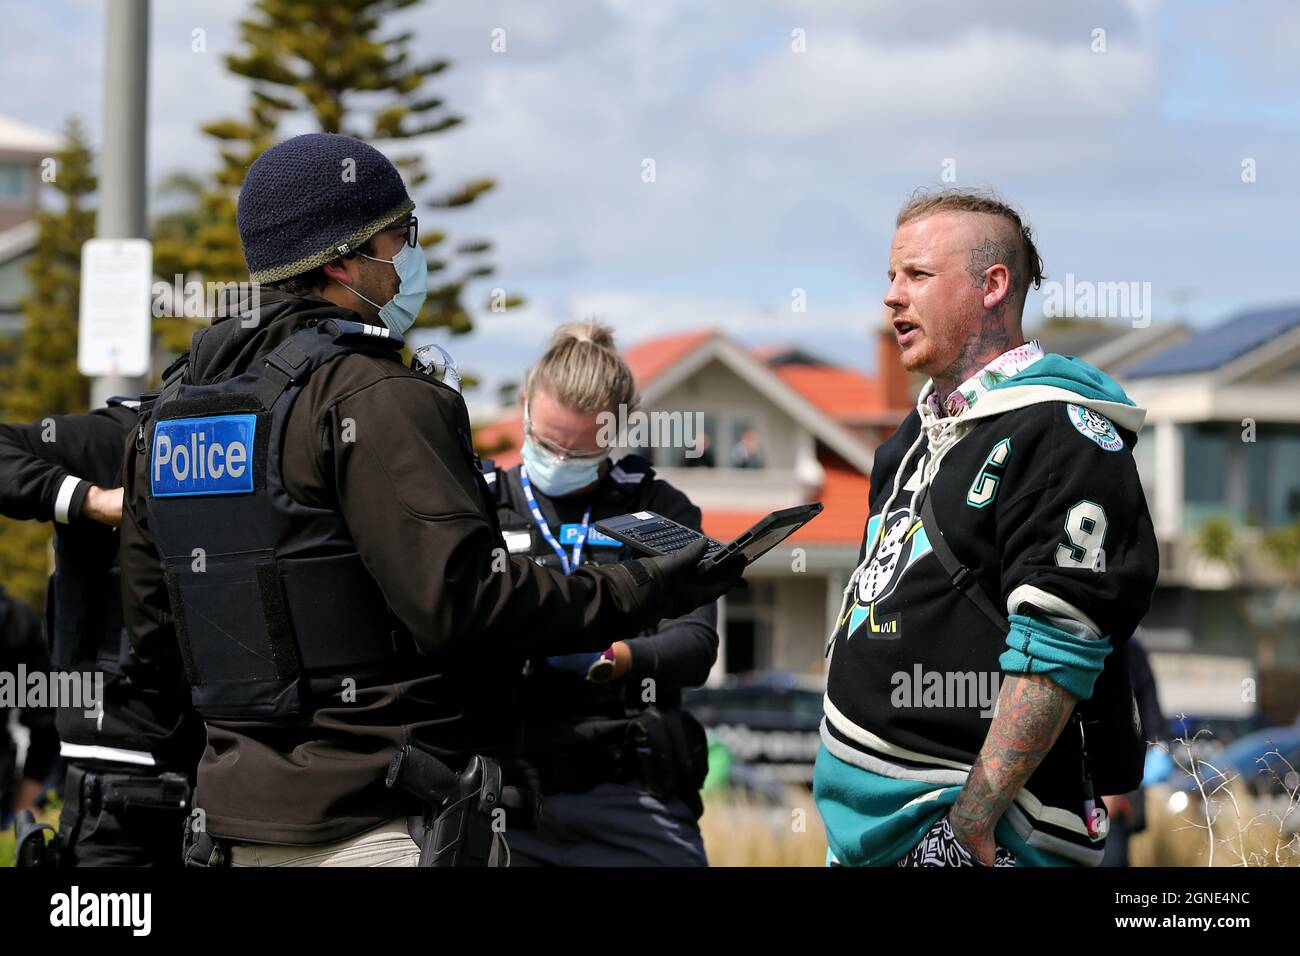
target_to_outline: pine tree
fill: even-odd
[[[25,318],[22,336],[6,344],[8,361],[0,372],[0,418],[7,422],[31,422],[50,416],[85,411],[89,396],[89,380],[79,374],[76,364],[82,243],[93,237],[95,213],[88,201],[97,188],[92,156],[81,125],[74,118],[66,124],[64,149],[55,154],[53,187],[62,199],[60,208],[36,213],[38,235],[34,252],[26,266],[30,290],[22,305]],[[0,578],[8,591],[38,607],[43,603],[51,531],[45,524],[0,519]]]
[[[227,119],[204,126],[204,132],[220,141],[222,162],[209,189],[196,192],[186,183],[196,201],[187,209],[159,222],[154,262],[160,275],[201,273],[208,282],[247,279],[233,214],[236,195],[248,165],[276,140],[280,118],[290,114],[308,114],[319,132],[340,132],[369,141],[409,140],[446,131],[464,122],[446,109],[442,99],[424,94],[425,82],[450,68],[445,58],[415,63],[410,52],[411,31],[385,36],[383,20],[424,0],[354,0],[345,4],[324,0],[255,0],[251,15],[239,22],[242,50],[225,58],[229,70],[252,81],[249,121]],[[420,231],[432,275],[438,279],[415,326],[443,326],[456,333],[470,332],[473,320],[463,301],[468,283],[492,275],[495,269],[484,261],[492,243],[482,240],[466,241],[449,248],[447,234],[423,222]],[[473,179],[445,195],[419,195],[432,178],[416,153],[408,152],[393,157],[421,210],[465,207],[496,185],[490,178]],[[486,307],[500,309],[521,303],[519,296],[506,296]]]
[[[153,225],[154,272],[163,282],[174,283],[179,275],[181,287],[191,278],[201,281],[230,283],[247,282],[248,273],[236,224],[236,199],[247,168],[258,156],[276,142],[280,110],[254,90],[249,119],[241,121],[227,119],[205,124],[201,130],[218,141],[221,163],[208,182],[191,174],[177,174],[162,182],[161,195],[185,198],[180,207],[156,218]],[[187,320],[177,303],[174,316],[154,319],[154,331],[163,350],[179,354],[187,349],[194,331],[207,323]]]

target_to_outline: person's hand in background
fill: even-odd
[[[82,516],[111,527],[119,527],[122,519],[123,488],[104,489],[92,484],[87,491],[81,508]]]

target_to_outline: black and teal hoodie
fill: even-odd
[[[1148,610],[1159,567],[1156,540],[1132,451],[1145,415],[1105,374],[1078,359],[1050,354],[996,385],[956,417],[937,417],[926,403],[934,384],[927,383],[916,409],[876,452],[863,545],[830,638],[828,682],[814,790],[834,859],[846,864],[887,865],[904,855],[955,800],[988,732],[1003,673],[1042,673],[1085,700],[1112,646],[1127,640]],[[1065,732],[1006,812],[996,831],[997,841],[1015,852],[1021,864],[1099,863],[1104,843],[1090,839],[1084,821],[1080,746]],[[932,549],[917,495],[925,487],[945,541],[1011,622],[1004,634],[954,587]]]

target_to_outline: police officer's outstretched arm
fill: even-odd
[[[630,657],[626,679],[634,682],[651,676],[663,684],[677,688],[696,687],[705,683],[717,659],[719,643],[717,627],[718,609],[716,602],[710,602],[676,617],[665,618],[652,633],[640,635],[627,641]],[[683,493],[660,480],[655,480],[650,499],[644,505],[645,509],[660,514],[696,531],[703,531],[701,511]]]
[[[99,504],[100,498],[117,499],[108,489],[119,487],[124,438],[136,418],[134,411],[120,405],[81,414],[50,416],[28,425],[0,424],[0,514],[19,520],[35,520],[68,523],[89,519],[115,524],[115,516]]]
[[[286,475],[315,472],[311,483],[288,491],[307,503],[337,501],[368,570],[379,583],[388,602],[426,651],[443,651],[489,641],[526,655],[602,650],[611,642],[713,601],[738,581],[738,573],[703,583],[693,571],[700,556],[684,552],[671,558],[645,559],[604,567],[581,567],[568,577],[507,552],[469,446],[469,421],[462,398],[453,390],[388,362],[377,380],[371,358],[349,356],[337,364],[339,379],[329,385],[312,380],[301,399],[322,404],[312,415],[294,416],[286,436]],[[296,467],[293,455],[314,454],[315,468]],[[357,374],[357,390],[341,390],[344,376]]]

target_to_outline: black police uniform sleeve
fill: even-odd
[[[23,707],[17,719],[29,730],[29,742],[22,775],[30,780],[44,781],[49,774],[59,754],[59,740],[56,728],[56,711],[53,707]],[[10,634],[6,636],[11,645],[11,655],[15,663],[22,663],[29,674],[36,672],[50,675],[51,667],[39,619],[33,610],[24,603],[2,595],[0,600],[10,601],[9,628]]]
[[[1096,636],[1108,637],[1113,644],[1127,640],[1149,608],[1158,570],[1158,554],[1154,531],[1132,451],[1134,435],[1118,429],[1125,447],[1111,452],[1074,428],[1063,402],[1034,407],[1024,428],[1014,430],[1003,490],[997,497],[997,537],[1002,560],[1002,602],[1008,613],[1036,613],[1080,623]]]
[[[705,683],[717,657],[719,642],[717,627],[717,604],[713,601],[683,616],[661,621],[656,633],[634,637],[627,640],[631,655],[630,665],[624,680],[634,684],[649,678],[673,688],[697,687]],[[683,493],[662,481],[655,479],[646,508],[697,531],[702,531],[701,512]]]
[[[55,416],[27,425],[0,424],[0,514],[19,520],[74,522],[79,519],[86,492],[93,485],[109,488],[119,486],[124,440],[137,417],[132,410],[116,406],[82,414]]]
[[[480,649],[485,641],[524,656],[600,650],[657,622],[664,597],[662,580],[622,565],[579,569],[569,576],[543,568],[525,557],[508,555],[469,446],[469,418],[460,394],[436,382],[368,356],[348,355],[317,372],[298,400],[307,403],[307,414],[296,407],[288,425],[284,471],[287,490],[298,500],[339,508],[362,558],[391,607],[426,653]],[[360,371],[363,384],[349,390],[346,383]]]
[[[159,554],[151,539],[144,491],[148,480],[148,464],[146,456],[136,451],[133,432],[126,436],[122,476],[124,488],[122,522],[120,528],[119,561],[124,617],[134,656],[143,672],[156,680],[170,673],[178,673],[183,668]]]

